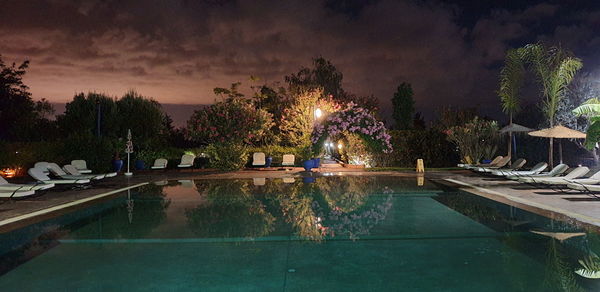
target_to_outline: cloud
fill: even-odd
[[[214,102],[212,88],[238,81],[246,81],[251,74],[269,82],[282,81],[282,77],[310,64],[312,57],[322,56],[331,60],[344,74],[344,87],[357,94],[375,94],[386,109],[398,84],[405,81],[413,84],[418,109],[431,112],[441,104],[497,106],[496,87],[498,71],[506,49],[525,40],[538,40],[532,30],[557,14],[558,6],[545,4],[532,6],[521,10],[495,10],[488,16],[480,18],[473,27],[466,28],[457,24],[455,9],[435,2],[395,1],[369,1],[359,7],[334,10],[330,1],[184,1],[86,1],[48,0],[6,1],[3,6],[12,8],[0,10],[0,51],[5,61],[32,60],[26,80],[36,98],[45,97],[57,102],[69,101],[75,92],[92,90],[119,95],[131,87],[164,103],[202,104]],[[579,46],[586,37],[597,43],[593,36],[594,19],[591,11],[579,21],[583,26],[559,26],[548,34],[548,39],[558,39]]]

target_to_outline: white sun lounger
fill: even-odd
[[[194,162],[195,156],[191,154],[184,154],[181,159],[181,161],[179,165],[176,167],[181,168],[189,168],[193,166]]]
[[[589,177],[585,178],[566,179],[560,180],[553,180],[555,179],[559,179],[558,177],[556,178],[550,178],[544,179],[541,183],[552,185],[567,185],[570,183],[575,183],[579,184],[592,185],[599,184],[600,182],[600,170]]]
[[[68,164],[63,166],[63,170],[67,173],[71,175],[78,176],[86,176],[79,172],[79,171],[75,166]],[[111,173],[94,174],[90,174],[87,176],[104,176],[105,178],[114,177],[117,175],[117,172],[109,172]]]
[[[529,177],[533,178],[540,177],[552,177],[557,176],[565,172],[569,167],[565,164],[559,164],[552,169],[548,172],[546,172],[535,174],[520,174],[510,175],[505,178],[513,180],[518,180],[522,178]]]
[[[54,184],[45,184],[41,183],[35,184],[14,184],[10,183],[4,179],[5,178],[0,177],[0,192],[13,191],[28,191],[43,190],[51,188],[55,186]]]
[[[48,163],[48,170],[54,175],[59,177],[63,179],[83,179],[98,180],[102,179],[106,176],[104,175],[95,175],[91,174],[87,175],[74,175],[68,174],[59,166],[55,163]]]
[[[166,169],[168,162],[168,160],[163,158],[159,158],[155,160],[153,166],[152,164],[151,169]]]
[[[507,156],[502,158],[493,166],[486,167],[482,167],[470,168],[473,170],[477,172],[490,172],[494,170],[496,170],[505,166],[509,163],[511,158]]]
[[[29,169],[28,172],[29,175],[38,181],[42,183],[49,184],[85,184],[90,183],[90,179],[52,179],[40,169],[34,167]]]
[[[581,166],[574,169],[570,172],[564,176],[556,177],[527,177],[519,179],[520,182],[527,183],[541,183],[550,184],[558,182],[567,182],[570,180],[582,177],[589,172],[589,168]]]
[[[0,190],[0,198],[20,198],[30,196],[35,194],[35,191],[33,190],[21,190],[19,191],[15,190],[11,191],[5,190]]]
[[[80,173],[85,174],[93,172],[87,168],[87,164],[85,160],[72,160],[71,163],[71,165],[75,166]]]
[[[257,153],[253,153],[253,157],[252,166],[265,166],[266,164],[266,160],[265,153],[261,152],[255,152]]]
[[[530,170],[495,170],[491,172],[492,175],[501,176],[522,175],[530,175],[537,174],[541,172],[547,168],[548,164],[544,162],[540,162],[532,167]]]
[[[480,167],[485,167],[494,166],[495,164],[499,162],[499,160],[503,158],[503,156],[496,156],[490,163],[484,164],[458,164],[457,166],[459,167],[468,169]]]
[[[294,166],[295,160],[295,156],[292,154],[284,154],[283,157],[282,162],[282,166]]]

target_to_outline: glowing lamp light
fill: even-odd
[[[343,146],[342,143],[338,143],[337,148],[341,150]]]
[[[321,117],[322,116],[322,112],[321,109],[317,108],[315,111],[315,116],[317,119]]]
[[[12,178],[16,176],[18,169],[6,168],[0,170],[0,175],[6,178]]]

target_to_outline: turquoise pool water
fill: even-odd
[[[563,222],[555,221],[473,195],[439,187],[427,180],[419,187],[417,180],[382,176],[327,176],[308,184],[299,178],[275,179],[171,181],[148,185],[121,194],[113,200],[54,219],[0,235],[0,291],[336,291],[599,291],[599,281],[580,276],[575,271],[600,269],[600,237]],[[560,242],[548,235],[573,236]]]

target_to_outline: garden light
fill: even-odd
[[[343,146],[344,145],[340,142],[340,144],[339,142],[337,146],[339,150],[341,150]]]
[[[316,119],[320,118],[322,116],[322,112],[320,108],[317,108],[315,111],[315,115]]]

